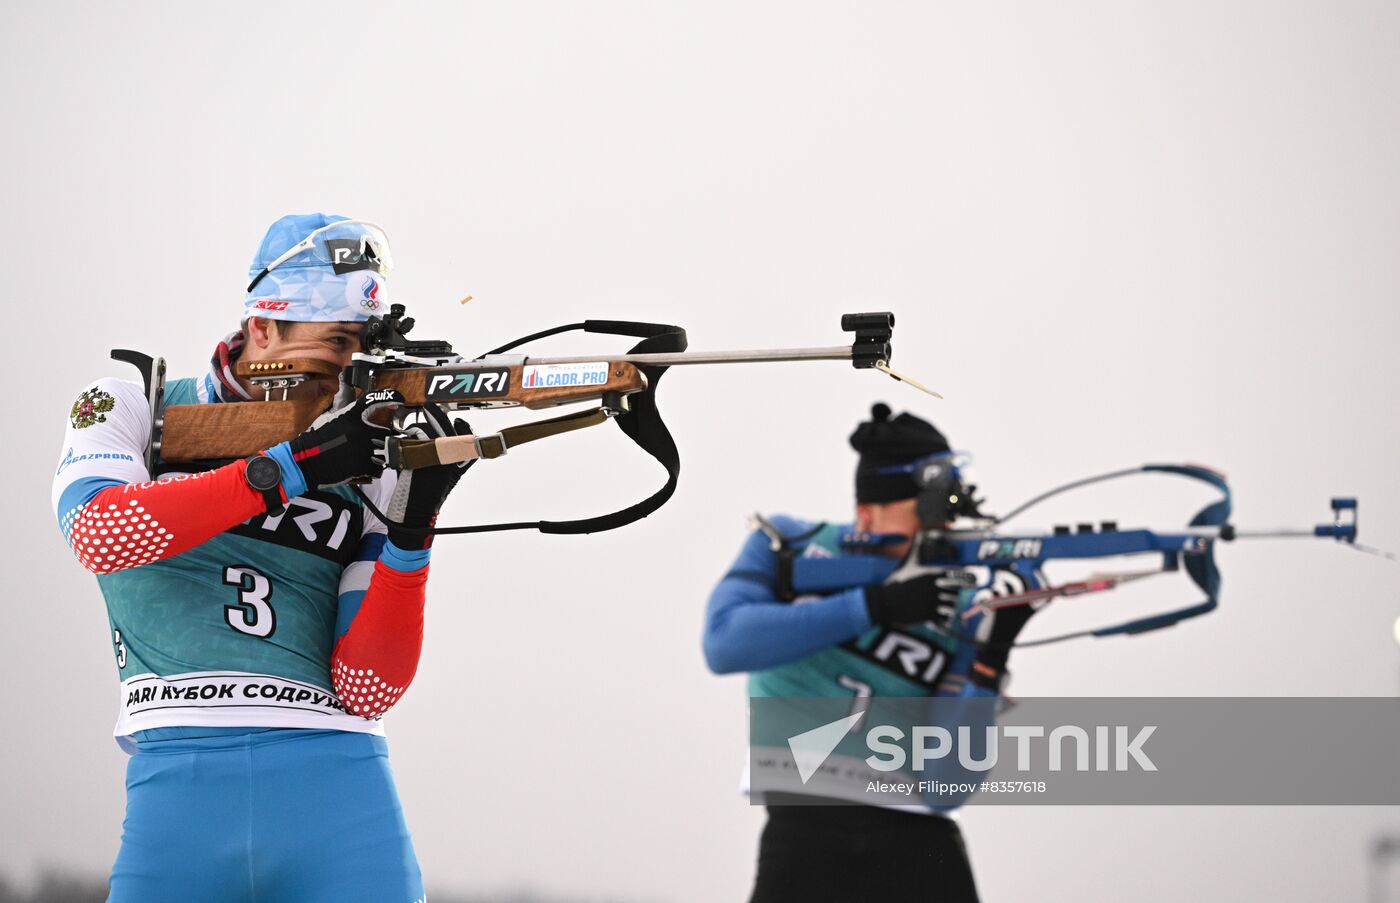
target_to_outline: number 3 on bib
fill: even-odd
[[[269,602],[272,592],[272,586],[266,575],[253,568],[245,566],[229,566],[224,570],[223,583],[238,587],[238,603],[224,606],[225,618],[230,627],[240,632],[261,638],[267,638],[273,635],[276,625],[275,613]]]

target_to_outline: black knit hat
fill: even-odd
[[[949,451],[950,447],[944,436],[931,423],[906,412],[891,419],[891,409],[883,403],[876,403],[871,410],[871,420],[860,424],[850,438],[850,445],[860,456],[856,472],[856,500],[860,503],[884,503],[915,497],[918,489],[912,475],[908,473],[881,474],[881,468],[910,463],[927,456]]]

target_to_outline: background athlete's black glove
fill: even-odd
[[[993,610],[984,616],[992,618],[992,625],[983,645],[977,652],[970,676],[975,683],[993,690],[999,690],[1004,682],[1007,662],[1012,646],[1022,629],[1038,609],[1040,605],[1022,604]]]
[[[901,582],[865,587],[866,607],[872,623],[880,625],[911,624],[931,622],[946,626],[955,615],[961,590],[971,585],[972,577],[966,571],[948,570],[935,573],[923,574]]]
[[[399,471],[396,488],[385,511],[391,522],[386,524],[389,541],[399,548],[407,550],[430,548],[434,535],[406,531],[403,527],[425,528],[433,526],[442,505],[463,474],[476,460],[465,462]],[[424,422],[409,427],[404,431],[409,437],[421,439],[470,434],[470,425],[460,419],[453,421],[440,407],[427,405],[421,409],[425,416]]]
[[[373,414],[391,410],[403,404],[403,396],[395,390],[377,390],[363,395],[351,404],[321,415],[310,428],[290,441],[291,452],[310,488],[338,485],[354,479],[377,477],[384,469],[383,451],[386,438],[395,434],[392,429],[372,423],[368,418]]]

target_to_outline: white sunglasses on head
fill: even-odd
[[[245,291],[251,293],[258,283],[274,269],[300,254],[310,252],[317,262],[324,265],[357,265],[367,258],[375,262],[375,269],[382,274],[392,266],[387,237],[382,227],[369,221],[351,219],[338,221],[316,229],[269,264],[250,283]],[[360,226],[364,228],[357,233],[342,240],[351,244],[331,248],[328,241],[319,244],[314,240],[324,233],[346,226]],[[359,244],[357,250],[353,244],[356,240]]]

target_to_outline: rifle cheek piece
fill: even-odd
[[[374,388],[373,383],[373,377],[376,370],[375,362],[363,359],[358,354],[345,368],[342,373],[344,384],[349,387],[367,392]]]

